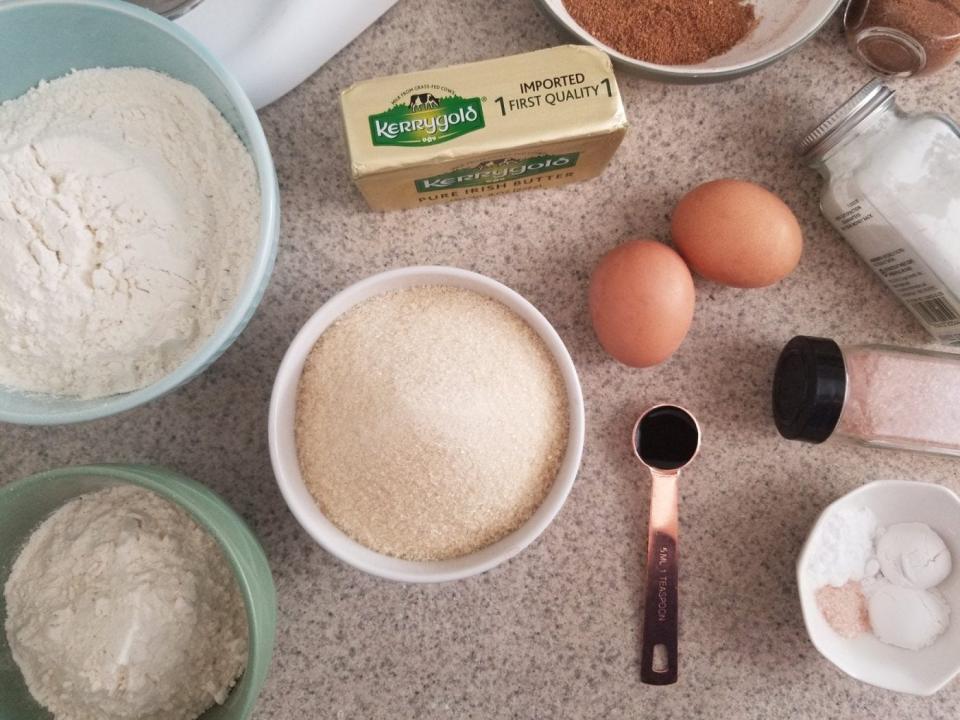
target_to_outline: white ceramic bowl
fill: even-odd
[[[326,302],[307,322],[292,342],[279,368],[272,394],[269,418],[269,441],[272,463],[279,487],[293,514],[308,533],[331,554],[361,570],[389,579],[406,582],[441,582],[460,579],[487,571],[519,553],[543,532],[562,507],[575,479],[580,463],[584,439],[584,409],[581,389],[574,364],[560,337],[546,319],[534,306],[513,290],[485,276],[457,268],[425,266],[396,269],[372,276],[349,287]],[[422,285],[446,285],[468,289],[500,301],[524,319],[543,340],[556,361],[566,387],[570,425],[567,449],[557,476],[547,496],[537,510],[521,527],[492,545],[463,557],[442,561],[422,562],[403,560],[376,552],[351,539],[324,516],[310,494],[300,473],[294,431],[297,391],[305,360],[321,334],[347,310],[369,298],[393,290]]]
[[[842,670],[856,679],[890,690],[920,695],[931,695],[946,685],[960,672],[960,496],[943,486],[927,483],[903,481],[880,481],[865,485],[838,499],[823,511],[810,533],[798,560],[797,575],[802,612],[809,636],[820,653]],[[951,609],[951,622],[946,632],[930,646],[918,651],[905,650],[881,642],[868,633],[852,640],[842,638],[830,628],[816,604],[815,588],[807,570],[813,545],[823,528],[825,519],[840,510],[867,507],[875,513],[881,527],[903,522],[925,522],[943,538],[953,558],[955,570],[938,588],[944,595]]]
[[[593,45],[609,54],[615,62],[644,76],[656,80],[683,84],[716,82],[742,76],[760,69],[783,57],[809,39],[825,24],[840,5],[843,0],[752,0],[759,20],[756,28],[740,43],[725,53],[696,65],[662,65],[641,61],[623,54],[604,44],[590,34],[571,17],[562,0],[538,0],[549,15],[583,43]]]

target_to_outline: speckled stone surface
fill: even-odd
[[[337,105],[337,91],[362,78],[544,48],[566,40],[529,0],[466,3],[447,0],[403,0],[384,18],[298,89],[261,113],[283,188],[283,231],[277,269],[261,308],[239,341],[203,376],[170,396],[119,417],[69,428],[0,428],[0,483],[58,465],[92,462],[141,462],[166,464],[216,488],[254,526],[270,557],[279,591],[280,615],[275,660],[254,720],[448,718],[485,720],[547,718],[948,718],[960,714],[960,685],[953,684],[931,699],[900,696],[855,682],[818,655],[806,637],[796,595],[793,565],[806,532],[823,505],[865,481],[881,478],[922,478],[960,490],[960,461],[828,444],[816,448],[780,440],[770,419],[769,392],[774,361],[783,342],[796,333],[823,334],[844,341],[925,345],[924,332],[821,217],[817,208],[818,178],[798,163],[791,149],[806,128],[870,78],[847,54],[836,22],[783,62],[750,77],[714,86],[682,87],[653,84],[619,73],[632,129],[605,175],[586,184],[384,215],[369,213],[348,179]],[[267,452],[266,411],[273,376],[287,344],[310,314],[340,288],[380,270],[418,263],[451,264],[491,275],[526,295],[555,325],[578,365],[586,398],[588,427],[583,467],[568,502],[551,527],[521,556],[482,577],[443,586],[405,586],[372,578],[339,563],[312,542],[287,510],[275,486]],[[806,233],[806,249],[798,272],[772,288],[744,292],[697,280],[697,312],[690,335],[673,360],[654,370],[628,370],[603,355],[592,335],[584,301],[589,272],[599,256],[617,242],[639,234],[666,240],[670,207],[692,185],[721,176],[744,177],[770,186],[795,210]],[[703,452],[682,480],[682,663],[680,684],[667,688],[644,687],[638,680],[638,635],[648,486],[628,449],[629,428],[641,407],[666,398],[695,411],[704,429]],[[944,110],[960,118],[960,66],[936,78],[896,83],[905,108]]]

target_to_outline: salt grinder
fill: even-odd
[[[678,482],[680,471],[695,457],[700,445],[700,429],[694,417],[684,409],[674,405],[660,404],[647,409],[637,421],[633,430],[632,443],[635,455],[650,471],[652,483],[648,538],[644,616],[641,655],[641,681],[646,684],[663,685],[676,683],[678,674]]]

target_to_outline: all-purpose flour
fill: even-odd
[[[195,88],[148,69],[86,69],[43,84],[0,106],[0,383],[23,390],[93,398],[144,387],[181,364],[212,332],[232,304],[248,270],[259,232],[259,195],[254,163],[239,138],[214,106]]]
[[[63,506],[36,529],[15,562],[4,590],[7,609],[5,628],[10,648],[32,695],[59,720],[193,720],[215,702],[222,702],[246,662],[247,628],[242,596],[220,547],[184,510],[147,490],[131,486],[119,486],[81,496]]]

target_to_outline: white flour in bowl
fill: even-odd
[[[85,69],[41,85],[0,107],[0,383],[20,390],[91,398],[139,389],[177,368],[213,332],[234,301],[249,268],[259,235],[259,190],[253,161],[240,139],[212,103],[198,89],[149,69]]]
[[[37,527],[16,560],[4,589],[7,611],[5,627],[10,649],[32,695],[59,720],[193,720],[215,703],[222,703],[246,663],[248,632],[243,600],[237,582],[219,545],[184,509],[145,489],[133,486],[118,486],[80,496],[68,502]]]

